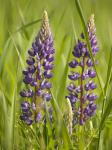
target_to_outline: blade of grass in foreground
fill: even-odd
[[[19,58],[19,59],[22,69],[24,68],[24,63],[20,53],[18,49],[15,41],[12,34],[10,32],[10,36],[14,45],[16,51]]]
[[[15,88],[14,91],[12,98],[12,102],[11,111],[9,116],[8,115],[7,113],[8,113],[6,101],[7,101],[4,95],[4,93],[2,93],[3,101],[4,118],[3,123],[4,121],[4,125],[3,140],[3,144],[1,146],[4,148],[2,149],[7,149],[8,147],[8,150],[12,150],[14,145],[14,122],[15,108]],[[9,117],[10,117],[11,118],[7,118]]]
[[[25,23],[25,19],[22,11],[20,7],[18,6],[17,5],[18,10],[21,20],[22,27],[24,27]],[[27,40],[28,39],[29,41],[29,36],[27,31],[26,28],[23,28],[23,32]]]
[[[112,74],[112,47],[111,49],[110,56],[108,65],[107,78],[106,83],[104,89],[105,97],[103,102],[102,113],[103,113],[105,107],[105,103],[107,95],[108,88],[109,84]]]
[[[30,22],[26,24],[22,22],[21,28],[20,26],[16,31],[12,32],[15,33],[19,32],[23,30],[23,31],[27,28],[32,26],[42,21],[42,19],[37,19],[35,20]],[[54,10],[52,10],[49,16],[49,19],[51,19],[54,14]]]
[[[15,31],[14,33],[18,32],[25,29],[26,28],[27,28],[41,21],[41,19],[37,19],[33,21],[26,24],[24,24]]]
[[[59,80],[61,81],[60,84],[58,92],[57,99],[61,107],[62,101],[63,103],[65,93],[66,85],[68,70],[68,64],[70,57],[72,49],[73,36],[72,35],[71,41],[71,45],[70,49],[68,53],[67,59],[64,60],[66,60],[65,65],[66,63],[62,76],[63,77]],[[63,53],[63,51],[61,51],[62,53],[60,54],[62,57]],[[65,42],[66,40],[63,41]],[[66,43],[63,43],[63,45],[64,44]]]
[[[3,92],[1,90],[0,92],[1,96],[0,105],[2,106],[0,106],[2,109],[0,110],[2,110],[1,114],[3,115],[3,121],[1,118],[0,127],[2,127],[1,130],[2,128],[2,133],[1,136],[2,134],[1,139],[1,143],[0,148],[2,149],[6,149],[7,148],[9,144],[7,143],[9,142],[7,137],[8,129],[7,127],[8,123],[7,109],[7,105],[5,96]]]
[[[102,111],[102,115],[103,115],[105,107],[105,101],[106,103],[108,89],[110,80],[111,80],[112,72],[112,47],[111,49],[110,56],[108,64],[107,76],[106,83],[104,89],[104,93],[105,97],[103,99]],[[103,93],[101,93],[100,97],[102,97]]]
[[[61,131],[60,131],[63,138],[64,144],[63,142],[64,146],[63,144],[64,148],[65,148],[65,147],[70,149],[74,149],[73,148],[72,142],[69,135],[68,130],[63,119],[63,115],[58,105],[58,103],[57,103],[55,98],[51,90],[52,98],[52,100],[51,101],[53,109],[55,112],[57,119],[62,121],[61,127]],[[58,124],[57,128],[61,125],[59,124]]]
[[[77,9],[81,18],[81,19],[83,26],[87,41],[90,53],[94,66],[95,70],[96,70],[97,76],[99,83],[102,93],[102,98],[104,98],[106,93],[109,82],[111,69],[108,69],[107,80],[106,85],[104,90],[103,90],[100,80],[99,76],[97,72],[96,65],[95,67],[94,59],[92,53],[91,47],[89,41],[88,35],[87,34],[85,21],[82,10],[80,5],[79,0],[75,0],[76,2]],[[99,149],[99,144],[100,138],[101,130],[106,119],[110,113],[111,109],[112,102],[112,98],[110,96],[110,100],[108,104],[104,113],[103,115],[103,110],[102,108],[102,113],[101,114],[102,118],[99,129],[99,134],[98,145],[97,149]],[[104,103],[103,106],[101,107],[104,107]]]
[[[79,0],[75,0],[76,7],[78,12],[81,19],[82,25],[83,25],[84,33],[86,38],[87,44],[90,54],[93,64],[94,68],[96,72],[97,77],[100,87],[100,88],[102,92],[104,97],[104,90],[103,90],[99,75],[98,74],[98,70],[97,72],[96,66],[94,61],[94,57],[92,53],[91,45],[90,44],[88,35],[87,30],[85,19],[83,14],[84,14],[81,7]]]
[[[4,66],[5,62],[6,58],[5,60],[7,54],[8,54],[7,50],[8,52],[8,47],[10,43],[11,39],[10,37],[9,37],[6,42],[5,45],[4,49],[3,50],[2,54],[0,58],[0,76],[1,76]]]
[[[44,132],[43,132],[45,139],[46,149],[50,149],[49,148],[53,149],[54,147],[54,145],[52,141],[53,141],[53,137],[52,130],[53,129],[52,124],[50,118],[50,116],[48,108],[48,105],[45,101],[45,103],[46,111],[45,109],[46,113],[45,113],[47,124],[45,122],[44,127]],[[52,143],[52,144],[51,145],[51,143]]]
[[[108,99],[109,99],[108,103],[105,110],[101,120],[100,126],[99,130],[101,131],[103,129],[105,121],[109,115],[112,109],[112,92],[110,92],[110,95]]]
[[[65,8],[61,16],[60,17],[59,21],[55,29],[55,33],[54,36],[55,34],[54,39],[55,39],[58,32],[59,27],[61,23],[62,22],[65,15],[65,13],[66,9]]]
[[[103,90],[102,86],[99,75],[98,74],[98,70],[97,72],[96,66],[94,60],[94,58],[92,52],[91,45],[90,44],[88,35],[87,30],[85,19],[83,14],[84,14],[81,7],[79,0],[75,0],[76,7],[78,12],[81,19],[82,24],[83,26],[84,32],[86,39],[88,47],[90,54],[93,64],[94,68],[96,72],[97,77],[100,87],[102,95],[101,99],[102,99],[105,97],[104,88]],[[100,136],[100,131],[99,134],[98,144],[99,146]]]
[[[14,149],[14,131],[15,117],[15,105],[16,91],[16,86],[15,86],[12,99],[12,103],[10,115],[10,124],[9,131],[10,135],[9,133],[9,138],[11,143],[10,144],[10,148],[13,149]]]
[[[101,133],[103,129],[105,121],[109,115],[111,111],[112,102],[112,98],[111,91],[110,92],[109,98],[107,99],[107,92],[109,84],[109,82],[112,76],[112,49],[111,49],[109,61],[108,65],[107,78],[104,90],[105,96],[103,100],[102,111],[101,117],[102,115],[102,117],[99,128],[99,137],[98,142],[97,149],[99,149],[100,141]],[[106,100],[108,103],[106,108],[105,110]],[[109,99],[109,102],[108,100]]]

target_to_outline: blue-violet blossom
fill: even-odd
[[[92,91],[98,87],[94,81],[95,76],[96,78],[96,71],[95,71],[93,66],[93,62],[90,56],[90,53],[87,46],[87,42],[86,41],[83,32],[80,39],[78,39],[77,44],[76,44],[72,53],[74,57],[74,58],[69,64],[70,69],[71,67],[71,74],[67,76],[71,81],[71,82],[67,88],[69,92],[69,95],[65,97],[70,100],[74,117],[73,119],[73,123],[75,124],[78,123],[81,125],[83,125],[86,121],[87,120],[95,114],[96,108],[95,100],[97,99],[97,94],[96,94]],[[94,20],[94,15],[91,15],[91,16],[88,22],[87,27],[88,35],[92,52],[94,58],[94,62],[97,63],[97,62],[95,59],[95,57],[99,49],[97,43],[96,34],[96,30]],[[77,68],[77,72],[73,70],[75,69],[73,68]]]
[[[49,81],[49,79],[53,77],[53,75],[52,70],[54,66],[53,62],[54,60],[54,54],[55,50],[53,47],[53,40],[49,25],[49,23],[47,13],[48,12],[44,11],[42,22],[42,25],[40,30],[32,45],[32,47],[29,51],[28,49],[28,59],[26,60],[27,66],[26,70],[23,71],[24,78],[23,81],[27,85],[27,89],[22,90],[20,93],[21,97],[25,98],[24,99],[23,103],[21,105],[22,113],[20,117],[26,124],[30,125],[33,123],[35,123],[45,119],[45,101],[48,102],[49,102],[51,98],[50,89],[52,86],[52,85]],[[53,117],[51,116],[50,116],[51,118]]]

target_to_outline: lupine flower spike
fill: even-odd
[[[45,119],[44,116],[45,105],[45,101],[49,102],[50,98],[51,100],[51,95],[49,91],[49,90],[52,86],[52,85],[49,81],[49,79],[53,77],[52,68],[53,70],[54,64],[53,65],[54,57],[54,53],[55,51],[53,47],[53,40],[49,25],[48,16],[46,11],[44,11],[41,29],[40,30],[37,37],[36,37],[34,43],[33,41],[32,47],[28,52],[29,58],[26,60],[27,66],[26,70],[23,71],[24,78],[23,80],[26,85],[29,85],[27,86],[28,88],[26,89],[21,91],[20,94],[24,99],[23,103],[21,104],[22,112],[21,117],[20,115],[21,120],[25,121],[28,125],[31,125],[33,123],[35,123]],[[50,107],[49,111],[50,115],[52,113],[51,109]]]
[[[71,74],[67,76],[71,81],[71,82],[67,88],[69,92],[69,94],[67,97],[67,99],[69,99],[71,103],[73,114],[73,122],[74,124],[78,123],[81,125],[83,125],[86,121],[87,120],[95,114],[96,108],[95,100],[97,99],[97,94],[96,94],[92,91],[97,88],[97,86],[94,81],[95,76],[96,78],[96,73],[94,69],[92,60],[91,59],[89,51],[87,47],[87,43],[85,39],[84,34],[82,33],[80,38],[74,48],[74,49],[72,53],[74,57],[74,58],[69,64],[70,69],[71,67]],[[96,53],[97,53],[99,49],[97,43],[96,34],[96,30],[94,22],[94,15],[91,15],[87,25],[87,28],[89,39],[91,45],[92,53],[95,60]],[[97,63],[96,59],[95,61],[94,59],[95,63]],[[76,69],[77,71],[74,70]]]

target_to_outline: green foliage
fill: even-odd
[[[0,0],[0,71],[0,150],[33,150],[38,149],[42,150],[44,149],[51,150],[55,149],[64,150],[93,150],[97,149],[102,150],[111,150],[112,144],[112,95],[111,88],[112,90],[112,49],[111,51],[112,44],[112,31],[111,8],[112,4],[111,0],[89,0],[55,0],[57,1],[49,0],[38,1],[32,0],[3,0],[5,1]],[[54,36],[54,42],[56,51],[55,58],[54,78],[52,79],[53,87],[51,91],[52,97],[51,104],[53,108],[53,113],[55,120],[53,124],[50,122],[49,117],[48,110],[46,109],[47,124],[38,124],[33,127],[30,127],[21,122],[19,118],[20,112],[20,104],[22,100],[19,95],[19,92],[23,85],[22,82],[22,70],[25,66],[25,59],[27,56],[27,51],[30,47],[39,29],[41,20],[41,16],[44,9],[48,11],[50,21],[50,25]],[[71,53],[78,37],[83,30],[88,41],[88,38],[86,28],[86,23],[89,17],[94,12],[97,32],[97,37],[100,49],[97,59],[99,60],[99,65],[94,66],[97,73],[98,93],[99,97],[97,101],[97,114],[81,128],[77,125],[73,127],[72,136],[69,133],[65,117],[68,112],[68,106],[65,97],[67,93],[66,87],[69,82],[67,76],[69,72],[68,63],[72,56]],[[88,42],[88,46],[91,53],[89,42]],[[93,59],[92,53],[91,58]]]

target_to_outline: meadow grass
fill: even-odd
[[[45,149],[50,150],[54,149],[65,150],[103,150],[112,150],[112,116],[111,112],[112,108],[112,91],[111,93],[112,85],[112,30],[112,12],[111,8],[112,4],[112,0],[68,0],[31,0],[3,0],[5,1],[0,0],[0,71],[0,150],[29,150],[38,149],[42,150]],[[25,67],[25,61],[27,57],[27,51],[30,47],[40,27],[42,14],[45,9],[48,11],[51,29],[53,34],[55,47],[56,51],[55,56],[55,61],[54,76],[52,80],[53,86],[51,90],[52,98],[51,103],[54,111],[53,114],[56,120],[52,125],[48,116],[48,111],[46,110],[48,124],[35,125],[34,127],[30,127],[21,122],[19,118],[21,110],[20,105],[22,101],[19,95],[20,90],[23,88],[22,79],[23,81],[22,71]],[[68,63],[72,57],[72,50],[82,30],[86,35],[86,23],[93,12],[95,15],[95,21],[97,32],[97,37],[100,50],[97,56],[99,63],[96,67],[94,64],[95,69],[97,72],[97,77],[96,81],[98,85],[97,94],[98,92],[97,107],[96,115],[84,126],[74,125],[72,136],[69,134],[66,123],[64,119],[64,114],[66,114],[69,107],[65,98],[67,94],[66,86],[68,85],[69,81],[67,77],[69,72]],[[90,53],[91,51],[87,35],[86,37]],[[92,53],[91,56],[93,58]]]

